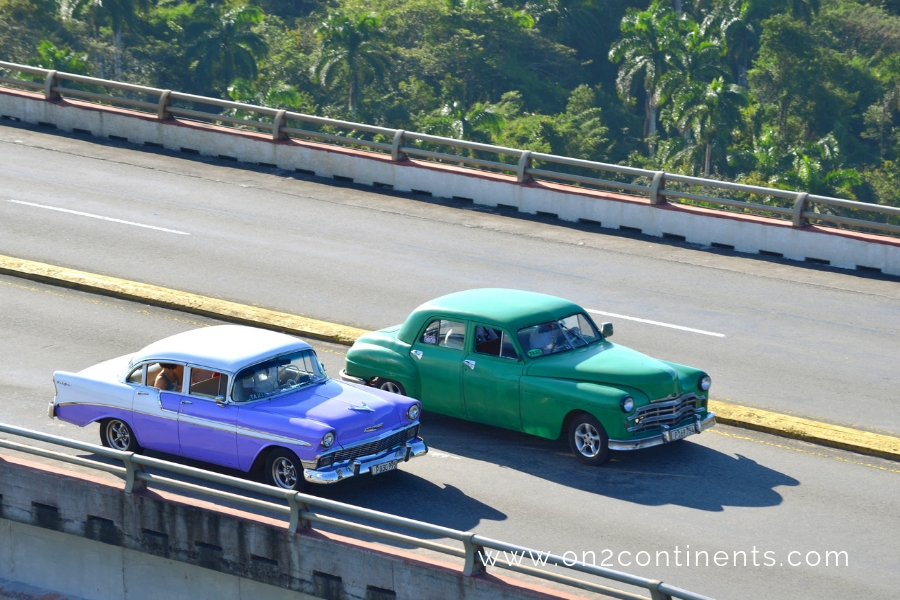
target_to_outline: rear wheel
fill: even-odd
[[[379,378],[376,382],[376,386],[380,389],[386,391],[400,395],[406,395],[405,390],[402,385],[398,382],[392,380]]]
[[[137,441],[133,431],[127,423],[119,419],[112,418],[103,420],[100,427],[100,433],[101,443],[105,446],[116,450],[132,452],[140,452],[141,448]]]
[[[608,436],[600,422],[590,414],[584,413],[575,417],[570,424],[568,434],[570,447],[578,460],[586,465],[598,466],[603,464],[609,460]]]
[[[267,482],[271,485],[283,489],[297,491],[303,491],[306,482],[303,476],[303,467],[301,462],[295,454],[289,450],[279,448],[271,451],[267,457],[265,470]]]

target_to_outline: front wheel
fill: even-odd
[[[305,487],[305,480],[303,476],[303,466],[296,454],[288,450],[279,448],[270,452],[267,458],[265,470],[267,482],[271,485],[285,490],[302,491]]]
[[[133,431],[127,423],[119,419],[112,418],[103,420],[100,427],[100,436],[102,445],[117,450],[131,452],[140,452],[141,448],[137,441]]]
[[[600,422],[590,414],[584,413],[574,418],[569,427],[568,435],[570,447],[578,460],[584,464],[592,466],[600,466],[609,460],[608,436]]]
[[[376,381],[376,385],[379,389],[400,395],[406,395],[403,386],[399,383],[395,381],[387,379],[379,379]]]

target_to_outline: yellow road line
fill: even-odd
[[[871,468],[887,472],[900,474],[900,469],[895,469],[870,463],[852,460],[839,456],[822,452],[811,451],[806,449],[749,437],[735,434],[719,429],[710,429],[705,432],[735,439],[756,443],[809,455],[826,458],[831,458],[837,461]]]
[[[894,459],[900,459],[900,438],[865,431],[803,418],[711,400],[708,407],[716,414],[717,422],[760,431],[853,451]]]
[[[0,255],[0,273],[93,293],[97,293],[238,323],[246,324],[349,345],[367,331],[361,329],[329,323],[287,313],[280,312],[141,283]]]
[[[46,283],[140,302],[228,321],[257,326],[323,340],[349,345],[367,331],[360,329],[307,318],[300,316],[198,295],[171,289],[0,255],[0,273]],[[896,460],[900,460],[900,438],[865,431],[728,403],[710,400],[709,407],[722,423]]]

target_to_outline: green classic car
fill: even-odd
[[[679,440],[715,425],[715,415],[706,409],[711,377],[701,370],[653,358],[607,340],[613,333],[612,323],[603,323],[599,329],[580,305],[550,295],[507,289],[475,289],[442,296],[415,309],[403,324],[361,336],[348,352],[344,379],[420,399],[424,410],[554,439],[566,434],[573,453],[583,464],[600,465],[608,460],[609,450],[633,450]]]

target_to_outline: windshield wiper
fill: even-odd
[[[583,345],[587,345],[589,344],[586,340],[580,333],[574,333],[568,328],[560,322],[559,324],[562,330],[569,336],[576,337],[582,341]],[[574,343],[573,346],[574,348]]]

